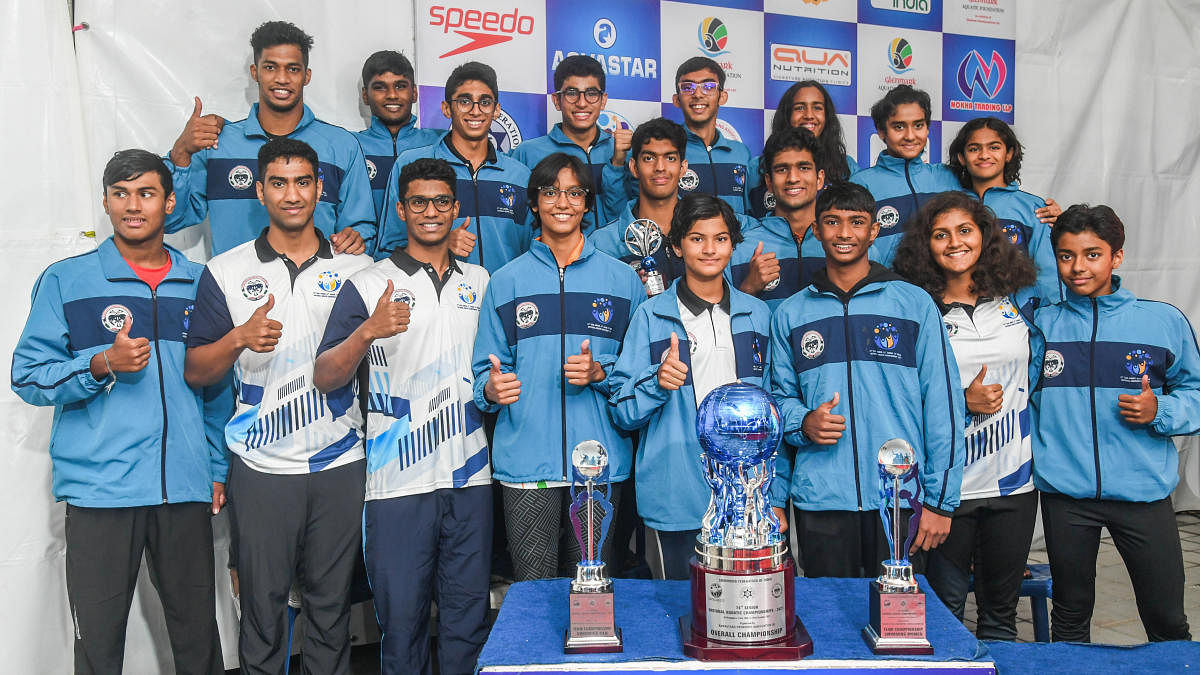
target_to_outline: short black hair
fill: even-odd
[[[665,140],[673,144],[679,153],[681,160],[685,158],[687,142],[686,132],[683,126],[673,121],[663,117],[657,117],[641,124],[633,131],[631,143],[631,157],[636,158],[646,143],[651,140]]]
[[[297,45],[301,52],[303,64],[307,67],[309,60],[309,53],[314,41],[312,37],[290,22],[282,21],[268,21],[258,26],[253,32],[250,39],[250,45],[253,51],[254,63],[258,62],[264,49],[281,45]]]
[[[684,196],[676,205],[667,239],[674,248],[681,248],[683,239],[690,231],[696,222],[720,216],[727,226],[734,247],[743,242],[743,237],[740,222],[730,205],[718,197],[705,193],[691,193]]]
[[[706,70],[710,71],[716,76],[719,88],[723,90],[726,79],[726,75],[723,69],[717,62],[710,58],[699,56],[695,56],[686,60],[678,67],[675,77],[675,87],[678,92],[679,82],[684,75],[694,72]]]
[[[364,63],[362,70],[362,83],[364,88],[368,87],[372,79],[385,73],[391,73],[406,78],[412,83],[415,78],[415,72],[411,61],[400,52],[392,50],[382,50],[371,54]]]
[[[769,173],[776,155],[785,150],[794,150],[809,151],[818,170],[825,168],[819,165],[820,147],[817,137],[808,129],[801,127],[787,127],[770,135],[765,143],[759,163],[760,175],[765,178]]]
[[[930,95],[924,91],[902,83],[891,89],[871,107],[871,115],[875,128],[880,131],[884,129],[888,118],[894,114],[897,107],[904,104],[915,103],[921,106],[924,113],[926,124],[930,121],[932,112]]]
[[[948,151],[949,156],[947,165],[957,176],[961,185],[968,189],[972,189],[972,180],[967,168],[959,159],[960,154],[965,155],[965,148],[972,134],[984,127],[995,131],[1007,148],[1014,151],[1012,159],[1005,162],[1002,179],[1008,184],[1020,181],[1020,170],[1023,157],[1023,147],[1010,126],[998,118],[989,116],[972,119],[961,128],[950,145]]]
[[[841,210],[867,213],[873,222],[875,218],[875,200],[867,188],[855,183],[844,181],[828,184],[818,196],[816,202],[816,215],[818,220],[823,213],[832,210]]]
[[[159,177],[165,195],[170,195],[173,191],[173,180],[171,172],[166,166],[163,159],[154,153],[141,149],[127,149],[116,152],[107,163],[102,174],[102,182],[105,193],[110,186],[122,181],[135,179],[148,172],[156,173]]]
[[[419,158],[409,163],[404,165],[397,180],[398,196],[402,199],[406,196],[409,185],[412,181],[421,180],[442,181],[449,186],[450,194],[456,198],[457,194],[457,177],[451,165],[445,159],[425,158]]]
[[[536,210],[538,203],[538,189],[553,186],[558,177],[559,172],[565,168],[570,169],[576,176],[579,186],[587,191],[585,202],[586,209],[591,210],[594,199],[594,185],[591,173],[579,158],[573,155],[557,152],[547,156],[537,163],[531,171],[527,189],[527,197],[531,210]]]
[[[1060,215],[1051,229],[1051,239],[1053,247],[1057,249],[1060,238],[1065,234],[1077,234],[1087,231],[1093,232],[1101,239],[1109,244],[1114,253],[1122,249],[1125,242],[1125,230],[1124,225],[1112,208],[1106,205],[1091,206],[1084,203],[1071,206]]]
[[[302,141],[288,137],[280,137],[269,140],[259,149],[257,157],[258,167],[258,179],[261,183],[265,178],[267,166],[274,161],[281,158],[289,159],[294,158],[302,159],[310,163],[314,178],[319,178],[319,163],[316,151],[309,145]]]
[[[565,57],[554,70],[554,87],[556,91],[561,90],[566,79],[570,77],[596,77],[599,83],[599,87],[603,92],[606,87],[606,75],[604,69],[598,61],[590,56],[580,54]]]
[[[489,87],[495,99],[499,99],[498,85],[496,71],[489,65],[475,61],[470,61],[455,67],[449,76],[445,85],[444,96],[445,100],[449,102],[457,88],[467,81],[479,81]]]

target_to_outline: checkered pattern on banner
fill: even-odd
[[[553,69],[564,56],[584,53],[600,60],[606,71],[609,104],[600,121],[607,129],[634,125],[660,114],[681,121],[680,111],[671,104],[676,66],[693,55],[714,58],[726,71],[728,100],[719,113],[719,127],[728,135],[744,141],[754,152],[761,148],[779,97],[796,80],[815,79],[827,85],[842,123],[848,152],[868,166],[882,147],[869,116],[870,105],[892,86],[907,82],[930,93],[934,107],[929,160],[941,161],[942,138],[950,139],[964,121],[986,114],[1014,122],[1015,0],[711,0],[707,1],[607,0],[586,3],[575,0],[418,0],[416,14],[417,73],[422,127],[447,127],[440,108],[446,78],[454,66],[472,59],[488,63],[498,71],[502,112],[492,127],[498,145],[505,151],[525,139],[542,135],[559,118],[546,92],[553,90]]]

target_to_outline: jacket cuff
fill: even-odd
[[[947,509],[935,507],[927,503],[923,503],[923,508],[939,515],[946,517],[952,517],[955,510],[951,509],[947,510]]]

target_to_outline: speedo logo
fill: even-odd
[[[443,54],[438,58],[445,58],[512,40],[515,35],[532,35],[534,28],[534,17],[522,14],[515,8],[510,12],[503,13],[492,11],[435,5],[429,9],[429,26],[441,27],[444,35],[452,31],[461,36],[466,37],[469,41]]]

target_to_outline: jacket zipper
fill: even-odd
[[[560,386],[560,419],[562,458],[563,480],[568,480],[567,463],[566,403],[566,388],[567,384],[564,379]],[[565,352],[565,267],[558,267],[559,274],[560,328],[560,356],[559,363],[565,363],[566,359]]]
[[[909,171],[909,162],[912,160],[904,160],[904,169],[905,177],[913,202],[913,215],[915,216],[916,212],[920,210],[920,205],[915,188],[912,183]]]
[[[598,229],[602,226],[599,222],[597,207],[598,201],[602,187],[602,181],[599,181],[595,186],[595,193],[593,196],[593,202],[591,212],[593,217],[594,229]],[[594,176],[593,165],[590,155],[591,146],[584,149],[588,170],[590,176]]]
[[[1089,386],[1091,410],[1092,433],[1096,480],[1096,488],[1095,499],[1101,499],[1102,486],[1099,445],[1098,441],[1097,414],[1095,384],[1095,349],[1098,327],[1098,311],[1096,298],[1092,298],[1092,330],[1089,347]]]
[[[857,503],[857,509],[862,512],[862,496],[860,476],[859,455],[857,447],[857,438],[854,408],[854,399],[852,377],[852,366],[849,316],[848,312],[849,298],[843,301],[844,323],[844,336],[846,352],[847,376],[847,386],[850,421],[850,431],[852,442]]]
[[[154,351],[157,365],[163,420],[161,441],[160,474],[162,503],[168,503],[166,475],[168,419],[164,382],[159,341],[158,301],[156,288],[151,288],[153,315],[153,329]]]
[[[479,252],[479,266],[485,266],[484,259],[484,240],[479,213],[480,208],[479,204],[478,181],[477,183],[478,170],[471,167],[468,163],[468,168],[471,172],[471,176],[475,203],[475,212],[474,216],[477,233],[477,240],[476,244]]]
[[[706,152],[708,156],[709,164],[713,182],[713,189],[712,194],[715,196],[719,196],[719,191],[717,178],[717,174],[711,153],[711,148],[706,142],[705,144]]]

